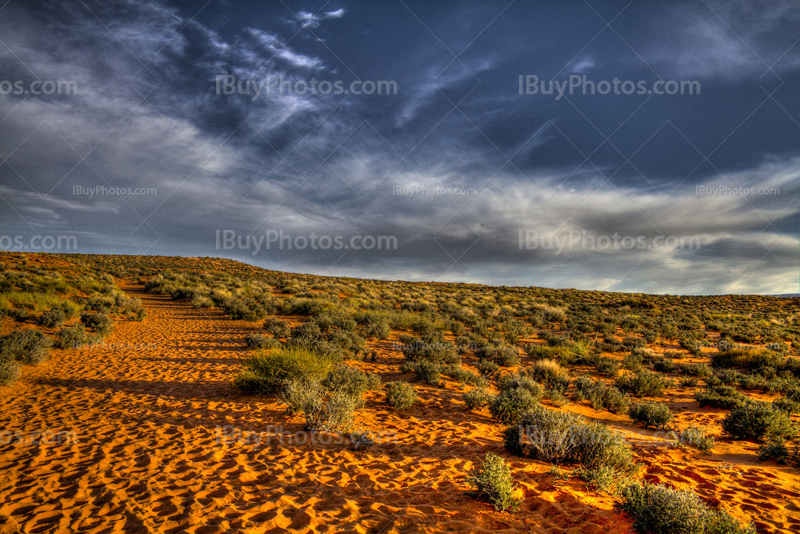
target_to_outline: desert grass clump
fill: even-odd
[[[81,315],[80,319],[86,326],[94,330],[97,335],[104,337],[113,331],[113,322],[107,314],[101,311],[93,313],[85,313]]]
[[[413,386],[405,382],[391,382],[386,385],[386,397],[387,403],[396,409],[400,410],[404,410],[412,406],[417,401],[418,397],[417,393]]]
[[[621,501],[617,506],[627,512],[634,518],[634,526],[638,532],[653,534],[755,534],[755,528],[751,526],[743,526],[726,512],[712,509],[696,494],[687,490],[677,490],[667,486],[636,481],[621,490]]]
[[[490,501],[498,511],[512,510],[517,511],[521,502],[520,498],[516,496],[516,487],[509,467],[505,461],[499,456],[489,453],[485,458],[480,468],[475,469],[470,472],[467,478],[468,483],[483,497]]]
[[[644,370],[623,375],[616,380],[617,386],[635,396],[641,397],[646,396],[657,396],[662,393],[667,384],[661,374]]]
[[[332,392],[340,392],[360,399],[364,393],[370,390],[376,391],[381,389],[381,383],[379,375],[365,372],[348,365],[340,364],[332,369],[325,377],[321,383],[326,389]]]
[[[442,381],[441,376],[445,368],[439,362],[428,360],[421,360],[417,361],[406,361],[399,370],[403,373],[412,372],[416,375],[415,380],[422,380],[433,386],[438,387],[442,386]]]
[[[554,389],[563,393],[569,385],[570,381],[569,373],[556,362],[552,360],[545,359],[533,362],[527,369],[526,373],[534,379],[542,383],[548,389]]]
[[[740,404],[747,402],[748,398],[733,387],[722,384],[713,385],[709,384],[705,390],[696,392],[694,397],[698,400],[700,407],[709,406],[719,408],[724,408],[729,409]]]
[[[61,307],[56,307],[49,310],[42,315],[38,323],[47,328],[57,328],[62,326],[66,320],[66,315],[64,311]]]
[[[793,449],[789,449],[786,444],[786,440],[782,438],[776,438],[770,440],[762,445],[759,449],[758,453],[758,457],[760,461],[772,460],[785,465],[800,466],[800,445],[795,445]]]
[[[618,477],[623,478],[632,474],[637,470],[630,447],[620,434],[599,423],[589,422],[580,415],[556,411],[540,406],[536,406],[521,416],[517,424],[507,428],[504,434],[505,447],[513,453],[556,464],[577,464],[588,470],[606,469],[612,471]]]
[[[60,348],[65,349],[77,349],[91,342],[91,338],[87,333],[85,327],[82,323],[77,322],[71,326],[60,329],[56,336],[55,344]]]
[[[652,402],[633,403],[629,408],[628,413],[630,418],[634,423],[643,425],[646,428],[652,427],[657,428],[664,429],[668,423],[672,420],[673,415],[667,404]]]
[[[519,364],[519,356],[517,348],[509,345],[488,345],[478,349],[477,354],[478,358],[496,363],[500,366],[507,367],[514,366]]]
[[[770,404],[753,401],[748,401],[735,406],[722,422],[723,429],[727,434],[736,439],[752,439],[760,441],[765,441],[789,438],[797,434],[797,429],[786,412]]]
[[[288,322],[272,317],[267,317],[263,323],[263,329],[269,334],[276,338],[283,338],[285,339],[289,337],[291,333],[291,329]]]
[[[479,360],[475,365],[476,368],[481,376],[486,377],[491,377],[496,374],[499,370],[500,366],[496,363],[488,360]]]
[[[248,348],[253,349],[272,349],[281,347],[281,343],[277,339],[258,334],[251,333],[245,336],[244,341]]]
[[[294,380],[302,378],[313,381],[320,381],[340,363],[339,358],[331,355],[321,355],[301,347],[288,347],[278,351],[259,351],[253,356],[247,358],[241,371],[234,381],[234,388],[242,394],[268,394],[280,392],[285,385]]]
[[[709,453],[715,444],[715,440],[713,436],[708,435],[704,429],[697,427],[691,426],[680,432],[672,432],[673,441],[673,445],[677,447],[692,447],[704,453]]]

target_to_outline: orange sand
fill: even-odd
[[[421,401],[404,413],[385,406],[382,393],[369,393],[356,424],[382,435],[382,442],[365,451],[353,451],[335,435],[320,434],[310,443],[299,416],[286,416],[285,406],[276,400],[229,396],[229,385],[245,355],[243,335],[258,330],[258,325],[228,319],[216,310],[204,310],[129,286],[122,289],[141,299],[149,315],[142,323],[119,321],[103,347],[86,350],[55,350],[49,363],[25,368],[21,381],[0,391],[0,454],[0,533],[27,532],[358,532],[362,533],[467,532],[631,533],[631,519],[613,510],[611,497],[590,492],[579,479],[556,480],[547,464],[505,455],[500,437],[501,428],[485,413],[463,412],[459,385],[451,381],[442,389],[416,384]],[[665,447],[665,440],[627,424],[625,418],[602,412],[614,425],[639,438],[638,454],[646,467],[646,476],[681,487],[691,487],[710,502],[720,501],[737,516],[756,519],[760,532],[797,532],[800,528],[798,476],[792,469],[755,461],[756,444],[720,442],[711,457]],[[520,513],[501,513],[469,495],[463,476],[489,451],[507,456],[525,497]],[[381,354],[378,362],[354,364],[382,375],[383,382],[396,379],[402,357],[385,342],[369,344]],[[720,410],[679,414],[681,426],[693,419],[719,432]],[[599,417],[591,408],[570,404],[567,409]],[[242,439],[233,440],[235,427]]]

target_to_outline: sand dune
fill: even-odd
[[[544,532],[621,533],[633,530],[630,518],[613,510],[611,497],[588,492],[580,480],[556,480],[544,463],[511,458],[511,467],[526,497],[519,514],[503,514],[470,496],[463,477],[487,451],[503,453],[499,426],[485,414],[463,412],[456,383],[442,389],[418,385],[422,402],[402,413],[384,406],[382,393],[370,393],[356,423],[378,434],[379,444],[364,451],[352,451],[337,434],[304,434],[299,416],[287,416],[284,405],[274,400],[230,396],[228,386],[244,356],[242,337],[258,325],[231,320],[214,310],[194,309],[190,304],[143,292],[139,286],[122,286],[131,295],[141,298],[149,314],[144,322],[119,322],[104,346],[83,350],[54,350],[50,362],[27,369],[20,383],[0,390],[0,420],[6,432],[0,442],[0,532],[364,532]],[[754,518],[762,532],[797,532],[800,527],[797,476],[788,468],[753,462],[755,444],[722,444],[708,457],[665,447],[666,439],[642,435],[638,453],[649,478],[694,489],[710,502],[721,501],[738,516]],[[375,344],[380,361],[355,364],[381,374],[384,382],[396,378],[401,358],[386,342]],[[720,417],[710,414],[681,414],[687,425],[691,417],[713,428]]]

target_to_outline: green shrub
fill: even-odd
[[[40,319],[39,323],[46,328],[61,327],[66,320],[66,315],[63,309],[59,307],[53,308],[43,314]]]
[[[492,401],[492,396],[487,389],[478,387],[479,388],[474,388],[464,394],[465,409],[470,410],[480,409],[488,405]]]
[[[753,401],[737,404],[725,418],[722,423],[724,431],[733,438],[740,439],[771,440],[790,437],[796,435],[796,429],[787,413],[771,404]]]
[[[680,432],[672,432],[675,446],[684,447],[688,446],[699,450],[704,453],[709,453],[713,447],[715,443],[713,436],[709,436],[704,429],[697,427],[691,426]]]
[[[285,339],[289,337],[291,333],[291,329],[288,322],[272,317],[267,317],[264,321],[263,326],[264,330],[276,338],[283,338]]]
[[[449,342],[439,341],[428,342],[418,338],[414,338],[409,342],[405,343],[403,349],[403,353],[407,361],[416,362],[424,360],[444,364],[460,364],[461,360],[455,345]]]
[[[87,327],[91,328],[100,336],[104,337],[113,331],[113,322],[110,317],[103,312],[97,312],[93,313],[85,313],[81,315],[81,320]]]
[[[417,393],[413,386],[405,382],[391,382],[386,385],[386,399],[389,404],[396,409],[403,410],[408,408],[414,404],[418,398]]]
[[[263,394],[278,393],[288,382],[303,378],[313,381],[320,381],[339,364],[339,359],[330,355],[321,355],[300,347],[288,347],[278,351],[259,351],[253,356],[246,359],[242,369],[234,382],[234,388],[244,394]]]
[[[330,392],[318,381],[299,378],[286,383],[284,394],[284,400],[294,413],[303,413],[305,417],[305,429],[312,431],[320,430],[345,432],[349,430],[353,423],[354,412],[361,399],[353,396],[344,391]]]
[[[663,429],[673,418],[673,414],[667,405],[662,403],[647,402],[635,403],[629,407],[628,414],[632,421],[638,424],[643,424],[646,428],[651,427],[659,428]]]
[[[443,366],[442,373],[445,375],[464,384],[477,385],[486,385],[487,381],[485,378],[466,369],[460,365],[451,365]]]
[[[504,375],[498,382],[499,389],[502,391],[520,388],[527,389],[535,396],[540,399],[543,394],[543,387],[528,375],[520,372]]]
[[[577,401],[588,400],[594,409],[599,411],[604,407],[610,411],[617,414],[626,413],[630,402],[630,398],[616,387],[612,385],[607,385],[600,380],[594,381],[587,376],[577,378],[574,383],[575,387],[573,394],[573,400]]]
[[[657,396],[661,394],[666,386],[666,382],[660,374],[645,370],[641,370],[637,372],[626,374],[618,378],[616,382],[617,386],[635,396]]]
[[[755,534],[754,527],[743,527],[726,512],[711,509],[697,495],[690,491],[678,490],[662,485],[656,485],[638,481],[622,489],[620,508],[628,512],[634,519],[637,532],[655,534]]]
[[[0,360],[14,360],[26,365],[42,363],[48,359],[52,340],[39,330],[31,329],[14,331],[7,335],[0,337]]]
[[[707,406],[730,409],[747,401],[748,398],[732,387],[720,384],[711,386],[710,383],[706,390],[696,392],[694,397],[698,400],[701,407]]]
[[[505,345],[490,345],[478,349],[477,354],[478,358],[496,363],[500,366],[514,366],[519,364],[519,355],[516,347]]]
[[[530,390],[523,387],[503,390],[489,402],[489,410],[496,419],[505,424],[511,424],[516,422],[522,414],[537,406],[541,397],[541,388],[538,396]]]
[[[499,366],[497,363],[487,360],[479,360],[475,366],[478,371],[482,376],[487,377],[491,377],[499,371]]]
[[[560,464],[579,464],[588,469],[608,468],[621,476],[630,474],[636,470],[631,449],[620,434],[599,423],[589,422],[580,415],[556,411],[537,405],[519,418],[518,424],[507,428],[504,434],[504,441],[507,449],[517,454],[548,462]]]
[[[416,376],[415,380],[422,380],[436,387],[441,386],[441,375],[444,369],[442,365],[438,362],[427,360],[420,360],[418,361],[407,361],[401,366],[400,370],[402,373],[409,372],[414,372]]]
[[[568,386],[570,382],[569,374],[567,370],[562,368],[559,364],[552,360],[541,360],[535,361],[527,368],[526,373],[536,380],[542,383],[547,389],[554,389],[563,392]]]
[[[494,506],[496,510],[503,511],[508,510],[517,511],[522,500],[515,496],[516,487],[509,467],[501,457],[488,453],[481,467],[470,472],[467,478],[468,483],[482,496],[490,501]]]
[[[90,339],[86,332],[85,327],[82,323],[77,322],[69,327],[62,328],[57,334],[55,345],[63,349],[77,349],[90,342]]]
[[[17,381],[21,375],[21,370],[19,364],[15,361],[11,359],[0,359],[0,385],[9,385]]]
[[[376,374],[365,372],[345,364],[340,364],[330,371],[321,383],[327,390],[336,393],[342,393],[360,399],[365,392],[371,390],[381,390],[381,384],[380,377]]]
[[[764,461],[769,460],[773,460],[781,464],[786,464],[796,466],[800,466],[800,445],[795,445],[791,451],[787,446],[784,438],[776,438],[768,441],[759,448],[758,455],[759,460]]]
[[[245,336],[244,340],[248,348],[253,349],[269,349],[278,348],[282,346],[280,342],[276,339],[259,334],[252,334],[252,333]]]

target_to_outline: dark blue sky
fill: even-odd
[[[46,1],[34,3],[12,0],[0,10],[0,198],[3,228],[0,247],[48,251],[35,236],[76,236],[77,251],[231,257],[274,269],[336,275],[674,293],[795,293],[800,285],[800,124],[800,5],[793,1],[737,2],[258,2],[213,0],[209,2]],[[352,94],[346,90],[383,83],[395,94]],[[301,87],[322,81],[345,91],[313,94]],[[75,82],[72,94],[43,94],[60,83]],[[225,83],[251,88],[249,94],[224,94]],[[381,236],[391,249],[368,247]],[[553,83],[565,93],[542,94]]]

